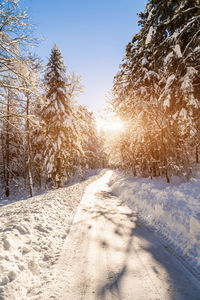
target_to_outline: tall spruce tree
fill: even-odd
[[[77,142],[77,133],[74,125],[74,121],[69,99],[67,98],[66,87],[66,71],[60,50],[59,50],[55,44],[52,50],[49,61],[47,65],[45,77],[46,95],[46,102],[42,111],[42,118],[45,123],[45,133],[46,137],[45,152],[45,158],[44,167],[48,174],[49,179],[55,183],[59,187],[61,186],[64,178],[67,174],[69,177],[72,167],[72,157],[76,155],[81,150]]]

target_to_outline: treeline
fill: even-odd
[[[14,186],[29,189],[32,197],[34,187],[51,186],[60,187],[69,177],[73,177],[77,174],[81,175],[86,169],[101,167],[101,143],[97,133],[93,114],[84,107],[77,104],[74,100],[82,90],[81,79],[76,73],[68,74],[60,52],[56,45],[52,49],[49,61],[45,69],[39,58],[29,53],[32,45],[36,45],[38,41],[33,35],[26,13],[21,9],[18,1],[12,0],[8,1],[2,0],[0,4],[0,181],[6,196],[10,195],[10,189]]]
[[[200,129],[200,0],[149,0],[143,13],[139,14],[140,31],[134,35],[132,41],[126,46],[126,53],[119,70],[114,80],[112,107],[113,111],[126,123],[126,130],[114,141],[110,151],[110,163],[121,167],[127,171],[132,168],[134,174],[139,173],[146,176],[156,176],[165,175],[169,183],[171,174],[182,175],[189,175],[194,162],[199,162]]]

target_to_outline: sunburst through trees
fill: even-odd
[[[120,152],[118,164],[126,169],[131,168],[143,175],[152,176],[165,175],[169,183],[171,174],[190,174],[192,164],[194,160],[198,161],[200,129],[200,32],[200,1],[160,1],[149,0],[144,12],[139,14],[139,22],[141,29],[133,38],[126,48],[126,55],[115,78],[114,82],[112,107],[116,114],[129,123],[128,131],[120,138],[118,148]],[[116,145],[111,154],[116,156]]]

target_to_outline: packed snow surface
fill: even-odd
[[[117,197],[112,194],[111,189],[114,174],[112,170],[107,170],[105,174],[100,178],[92,183],[87,187],[78,209],[58,262],[55,266],[54,273],[55,280],[51,281],[42,297],[42,300],[56,299],[63,300],[118,300],[145,300],[150,299],[154,300],[158,299],[169,300],[198,300],[200,293],[200,286],[193,281],[191,275],[154,235],[141,224],[135,211],[131,209]]]
[[[187,264],[192,267],[197,274],[200,274],[200,178],[197,176],[190,179],[190,181],[183,180],[177,177],[172,178],[172,181],[169,185],[164,178],[153,178],[152,180],[149,178],[135,178],[131,176],[126,176],[119,172],[115,172],[115,178],[113,178],[112,193],[117,196],[130,207],[138,212],[139,216],[144,222],[152,227],[162,239],[164,239]]]
[[[68,232],[77,208],[82,197],[86,186],[99,177],[93,176],[87,180],[70,186],[58,189],[52,190],[43,194],[7,205],[0,208],[0,299],[18,300],[33,299],[40,299],[40,295],[46,284],[53,279],[52,268],[57,261],[65,239],[66,239]],[[7,202],[3,201],[4,205]]]

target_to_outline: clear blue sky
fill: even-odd
[[[125,47],[132,37],[139,29],[137,25],[138,18],[137,13],[144,10],[146,1],[141,0],[58,0],[25,0],[24,3],[28,10],[32,22],[35,26],[35,32],[37,36],[42,36],[44,40],[35,51],[43,60],[46,63],[52,47],[56,43],[62,54],[66,65],[69,71],[74,71],[83,77],[84,93],[79,99],[80,103],[88,106],[90,110],[96,111],[102,108],[105,102],[105,95],[112,87],[113,78],[117,71],[125,52]]]

